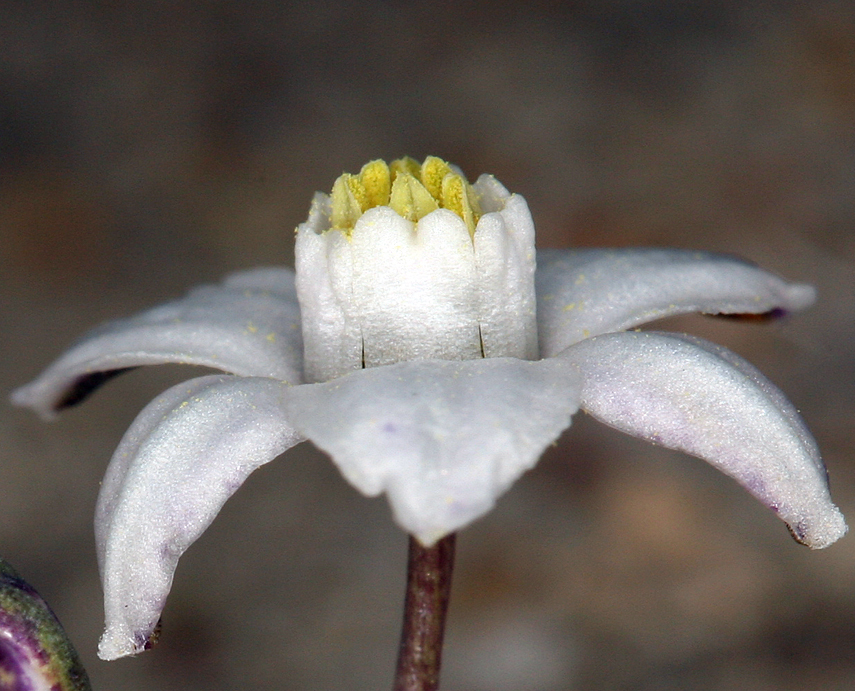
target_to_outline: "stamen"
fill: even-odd
[[[354,177],[345,173],[336,180],[332,189],[331,202],[331,225],[332,229],[348,231],[352,230],[362,213],[362,209],[353,192],[350,180]]]
[[[408,156],[407,156],[394,160],[389,164],[392,180],[393,183],[395,178],[398,174],[408,173],[417,179],[421,180],[421,165],[418,161]]]
[[[422,184],[409,173],[402,173],[397,175],[392,185],[389,206],[401,216],[411,221],[416,222],[439,207],[436,201]]]
[[[367,205],[362,211],[378,206],[384,206],[389,205],[391,185],[391,175],[389,167],[383,160],[375,160],[363,165],[359,175],[359,180],[364,188]]]
[[[482,213],[475,192],[464,176],[454,171],[448,163],[435,156],[428,156],[422,164],[409,157],[393,160],[388,166],[383,160],[375,160],[365,164],[357,175],[344,173],[335,181],[331,195],[331,228],[350,234],[362,214],[374,207],[389,206],[401,216],[411,221],[416,222],[439,207],[449,209],[463,219],[472,237]]]
[[[454,173],[449,173],[442,179],[441,196],[442,206],[452,211],[461,217],[464,221],[471,237],[474,237],[475,229],[481,214],[477,199],[471,187],[462,176]]]
[[[342,176],[348,188],[360,210],[361,214],[370,207],[368,201],[368,195],[359,175],[354,175],[346,174]]]
[[[433,156],[428,156],[425,160],[421,172],[421,179],[424,185],[433,197],[438,200],[442,200],[442,184],[446,175],[454,173],[448,163],[437,157]]]

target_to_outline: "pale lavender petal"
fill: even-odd
[[[794,407],[756,368],[728,350],[696,338],[661,333],[631,332],[601,335],[566,349],[558,358],[576,366],[583,377],[582,407],[596,418],[631,435],[702,458],[737,481],[788,524],[795,539],[812,548],[824,548],[847,532],[843,516],[830,499],[826,473],[816,444]]]
[[[398,524],[427,545],[481,517],[524,471],[532,467],[542,452],[570,423],[571,416],[578,408],[578,376],[567,364],[556,360],[534,362],[503,358],[463,361],[413,361],[360,371],[322,384],[304,385],[290,390],[286,416],[301,433],[330,454],[346,479],[369,497],[386,491]]]
[[[812,286],[790,283],[745,261],[726,255],[684,250],[662,249],[610,250],[538,250],[536,278],[539,341],[542,357],[551,357],[570,345],[599,334],[624,330],[665,316],[693,312],[716,314],[760,314],[803,309],[813,303],[816,294]]]
[[[230,275],[221,286],[204,286],[194,289],[185,297],[125,319],[109,322],[92,330],[67,351],[34,381],[12,393],[14,404],[30,407],[46,418],[54,417],[57,411],[80,401],[112,375],[135,366],[168,363],[202,365],[245,376],[266,376],[297,384],[302,380],[302,341],[299,310],[295,294],[293,272],[285,269],[261,269]]]
[[[291,302],[297,302],[297,296],[295,282],[295,271],[282,267],[257,267],[255,268],[236,272],[229,275],[223,280],[223,286],[232,289],[248,289],[254,292],[267,292],[281,297]]]
[[[116,450],[103,483],[96,511],[96,536],[105,597],[106,628],[99,647],[99,657],[113,659],[143,651],[155,630],[180,556],[203,533],[225,503],[252,471],[302,440],[284,417],[284,403],[291,388],[273,379],[211,375],[177,385],[160,396],[141,412]]]

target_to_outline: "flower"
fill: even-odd
[[[368,163],[358,175],[341,175],[330,195],[318,194],[296,237],[296,271],[270,267],[231,275],[221,285],[196,288],[184,298],[92,331],[12,399],[48,417],[79,401],[110,376],[134,366],[170,362],[205,365],[231,374],[198,377],[167,390],[144,409],[121,441],[106,472],[96,511],[96,540],[105,596],[106,628],[98,654],[107,660],[141,651],[155,630],[180,556],[208,526],[224,503],[253,470],[306,438],[328,453],[348,481],[367,496],[386,492],[398,524],[427,545],[481,517],[566,427],[579,407],[626,433],[700,457],[734,478],[787,523],[796,540],[813,548],[824,548],[846,533],[845,520],[829,498],[826,474],[816,444],[792,404],[752,366],[724,348],[686,335],[627,331],[647,321],[684,312],[772,314],[805,308],[815,300],[812,287],[789,283],[739,259],[708,253],[662,249],[534,251],[534,227],[525,200],[486,175],[470,186],[458,169],[432,156],[421,165],[411,159]]]

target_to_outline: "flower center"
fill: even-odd
[[[534,227],[524,198],[510,193],[493,176],[483,175],[471,186],[458,168],[434,156],[421,163],[407,157],[390,162],[370,161],[356,174],[344,174],[335,181],[331,195],[316,193],[306,222],[298,226],[295,249],[296,285],[300,303],[304,350],[304,371],[307,382],[327,381],[363,367],[383,366],[409,360],[461,360],[497,357],[537,358]]]
[[[364,212],[377,206],[387,206],[409,221],[417,222],[430,213],[440,208],[448,209],[458,215],[464,222],[472,239],[481,213],[476,193],[464,176],[438,157],[428,156],[422,164],[409,157],[394,160],[389,164],[381,160],[374,160],[364,165],[358,174],[343,173],[334,183],[331,196],[331,229],[341,231],[350,236],[357,222]]]

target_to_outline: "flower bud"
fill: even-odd
[[[31,586],[21,579],[15,570],[0,557],[0,689],[7,691],[91,691],[90,682],[77,654],[59,622],[47,604]]]

